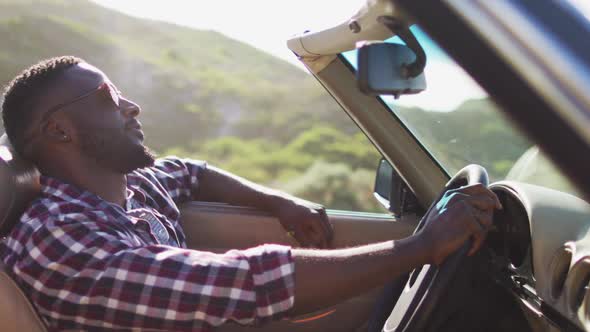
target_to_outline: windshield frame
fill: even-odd
[[[530,83],[532,72],[515,66],[507,55],[510,50],[521,50],[532,46],[528,40],[503,39],[504,43],[497,40],[507,36],[490,33],[492,24],[497,24],[506,13],[495,11],[491,13],[482,8],[485,4],[481,2],[474,3],[400,0],[395,3],[415,19],[424,31],[468,73],[497,102],[500,107],[529,138],[532,142],[536,143],[582,193],[586,199],[590,198],[590,179],[587,175],[587,167],[590,163],[590,145],[563,115],[571,110],[549,98],[546,91]],[[545,77],[548,81],[566,91],[571,91],[570,87],[562,85],[555,77]],[[546,65],[557,71],[556,62],[548,61]],[[578,72],[573,74],[586,80],[585,72]],[[543,35],[547,42],[554,43],[550,36]],[[584,63],[584,71],[590,70],[590,64]],[[586,112],[590,114],[590,107],[583,106]],[[521,60],[532,60],[529,55]],[[554,2],[546,2],[552,6],[557,7]],[[539,2],[530,2],[526,5],[534,5]],[[586,128],[590,128],[590,119]],[[555,135],[546,135],[549,131]],[[528,15],[525,8],[523,15]]]
[[[418,95],[402,95],[398,99],[386,94],[376,96],[384,107],[395,117],[448,176],[452,176],[466,166],[473,163],[483,166],[488,172],[491,182],[506,180],[515,180],[544,186],[572,193],[571,187],[559,172],[546,172],[555,169],[549,165],[541,168],[527,167],[528,172],[518,172],[519,177],[513,177],[513,168],[517,163],[522,167],[521,157],[534,146],[517,130],[506,119],[491,96],[487,95],[483,89],[416,24],[410,28],[415,37],[422,46],[428,58],[428,63],[425,74],[428,89]],[[352,50],[339,54],[353,69],[357,71],[358,50]],[[400,38],[393,37],[386,39],[385,43],[403,44]],[[545,158],[541,155],[536,159],[546,164]],[[497,148],[495,142],[501,142],[505,148]],[[546,182],[541,174],[548,175]],[[485,131],[471,130],[475,127]],[[448,89],[450,83],[454,88]]]
[[[430,159],[434,165],[439,168],[441,172],[445,174],[448,181],[452,176],[444,166],[432,153],[422,142],[411,129],[396,113],[387,103],[381,96],[375,96],[375,98],[384,109],[388,110],[393,117],[396,121],[404,130],[408,134],[413,138],[416,144]],[[357,71],[353,64],[348,59],[343,53],[338,54],[338,58],[342,63],[346,65],[351,72],[356,76],[357,75]]]

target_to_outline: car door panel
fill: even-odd
[[[187,244],[190,249],[224,252],[230,249],[243,249],[266,243],[276,243],[297,247],[295,240],[288,236],[277,219],[269,214],[255,209],[208,202],[191,202],[182,206],[182,224],[187,237]],[[355,331],[365,324],[380,293],[379,288],[366,293],[329,308],[305,315],[272,322],[260,328],[246,327],[231,323],[222,326],[219,331],[277,331]],[[418,221],[418,216],[410,215],[397,219],[387,214],[340,211],[327,210],[327,215],[334,228],[334,236],[331,248],[342,248],[406,237],[412,233]]]
[[[182,206],[182,217],[181,221],[186,234],[188,247],[195,249],[209,248],[217,251],[227,249],[242,249],[266,243],[275,243],[293,246],[297,246],[295,240],[289,237],[277,219],[269,214],[252,208],[235,206],[225,204],[205,202],[191,202]],[[327,212],[330,222],[334,228],[333,248],[342,248],[406,237],[411,234],[417,224],[418,218],[414,215],[404,216],[398,219],[386,214],[372,213],[364,213],[328,210]]]

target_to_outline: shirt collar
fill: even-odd
[[[97,196],[89,192],[69,183],[65,182],[60,179],[48,176],[41,175],[40,179],[41,189],[42,194],[46,196],[62,199],[77,199],[81,198],[85,196]]]
[[[40,180],[42,195],[67,201],[77,200],[88,204],[92,206],[97,206],[103,203],[109,203],[99,196],[89,191],[83,189],[57,178],[43,175],[41,175]],[[128,202],[133,198],[142,204],[146,201],[145,195],[135,186],[131,185],[128,182],[126,192],[126,201]]]

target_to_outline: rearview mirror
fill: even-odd
[[[392,95],[396,98],[403,94],[416,94],[426,89],[426,82],[423,71],[413,77],[409,72],[408,67],[416,61],[416,55],[409,47],[400,44],[386,43],[370,43],[362,46],[358,49],[357,78],[360,90],[364,93],[372,95],[379,95],[381,94]]]

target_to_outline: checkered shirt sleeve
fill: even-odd
[[[155,166],[150,169],[158,182],[163,186],[165,191],[169,194],[176,204],[192,200],[195,193],[199,185],[199,179],[207,166],[206,162],[189,159],[183,159],[172,156],[172,157],[161,158],[157,160]]]
[[[108,329],[123,330],[140,330],[207,331],[229,320],[242,324],[258,324],[283,316],[294,303],[294,265],[289,248],[277,245],[265,245],[242,251],[232,250],[222,254],[217,254],[160,245],[143,245],[123,228],[117,228],[105,223],[88,221],[84,214],[79,218],[62,218],[58,221],[40,218],[29,221],[7,240],[2,249],[20,253],[4,256],[5,263],[13,267],[14,273],[42,316],[46,317],[51,329],[100,330]]]

